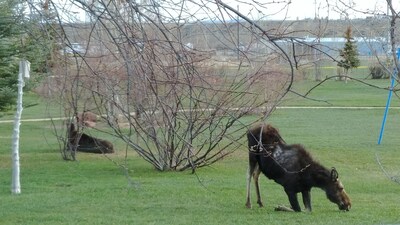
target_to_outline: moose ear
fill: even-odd
[[[338,173],[336,169],[333,167],[332,166],[331,175],[331,180],[335,182],[336,180],[337,182],[338,177]]]

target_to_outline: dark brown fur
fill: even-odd
[[[311,201],[310,192],[312,187],[318,187],[325,191],[328,199],[332,202],[338,205],[340,210],[349,210],[351,206],[351,202],[338,178],[338,174],[336,169],[328,170],[317,162],[313,160],[310,154],[305,150],[303,146],[297,144],[293,145],[287,145],[281,137],[277,129],[269,125],[261,124],[250,129],[247,135],[248,139],[249,155],[249,169],[247,187],[247,196],[246,207],[251,208],[250,195],[250,187],[251,177],[254,177],[257,195],[257,202],[261,208],[263,205],[260,195],[258,179],[261,172],[267,177],[282,185],[289,199],[292,209],[297,212],[301,211],[297,197],[297,193],[302,193],[303,202],[307,210],[311,212]]]
[[[75,125],[71,123],[69,126],[69,143],[72,147],[73,146],[75,141],[79,138],[78,143],[76,150],[82,152],[101,154],[114,153],[113,144],[110,142],[106,140],[95,138],[84,133],[78,133],[75,128]]]

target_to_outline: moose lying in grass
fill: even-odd
[[[351,202],[342,185],[338,178],[338,173],[335,168],[328,170],[317,162],[313,160],[310,154],[305,150],[303,146],[297,144],[293,145],[287,145],[280,135],[277,129],[269,125],[263,124],[259,124],[250,129],[247,134],[249,151],[249,168],[247,182],[247,197],[246,206],[251,209],[250,190],[251,177],[253,177],[256,186],[257,202],[261,208],[263,205],[260,194],[258,179],[261,172],[267,177],[282,185],[289,199],[292,211],[300,212],[301,210],[296,193],[301,193],[306,210],[312,211],[310,191],[312,187],[318,187],[325,191],[328,199],[332,202],[338,205],[339,209],[348,211],[351,207]]]
[[[79,133],[75,128],[75,126],[72,122],[69,126],[69,132],[68,136],[70,145],[73,146],[75,141],[78,140],[78,145],[77,143],[76,151],[91,153],[101,154],[114,153],[113,144],[110,142],[106,140],[99,139],[88,135],[84,133]]]

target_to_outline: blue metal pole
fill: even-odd
[[[388,97],[386,105],[383,119],[382,123],[379,137],[378,141],[378,145],[381,143],[383,136],[384,129],[386,122],[388,112],[391,100],[393,90],[394,86],[395,79],[397,74],[397,66],[396,66],[391,77],[391,83]],[[397,47],[396,52],[397,59],[400,59],[400,48],[398,48]]]
[[[382,123],[379,137],[378,142],[379,146],[381,142],[382,141],[384,129],[386,122],[388,112],[391,100],[394,84],[395,79],[394,79],[393,75],[394,77],[396,73],[396,69],[391,77],[391,83],[388,97],[384,113],[384,115]]]

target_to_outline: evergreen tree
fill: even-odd
[[[343,74],[348,77],[348,71],[353,68],[357,68],[360,64],[360,60],[358,58],[358,53],[356,43],[353,38],[352,36],[352,32],[351,27],[348,27],[345,33],[345,37],[346,41],[344,48],[340,51],[340,57],[342,58],[338,63],[337,65],[342,68],[343,68],[345,73]]]
[[[30,17],[24,17],[23,10],[16,0],[2,0],[0,3],[0,112],[9,109],[16,104],[18,76],[19,62],[22,58],[31,62],[31,78],[29,83],[33,84],[38,81],[41,76],[38,75],[47,73],[47,63],[50,58],[50,53],[56,40],[49,38],[49,32],[42,30],[47,29],[47,25],[40,22],[41,18],[30,15]],[[29,90],[29,85],[23,89]]]
[[[17,56],[18,52],[17,48],[18,40],[18,31],[17,27],[19,24],[19,18],[15,16],[14,10],[17,5],[15,1],[6,0],[4,1],[0,1],[0,69],[0,111],[6,109],[15,104],[16,99],[18,64],[18,58]]]

